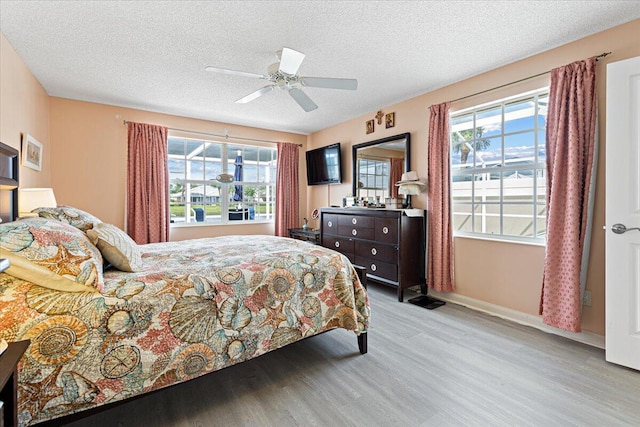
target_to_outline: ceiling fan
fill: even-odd
[[[304,77],[297,74],[300,66],[305,57],[303,53],[284,47],[281,51],[277,51],[279,62],[270,65],[267,70],[267,74],[259,74],[209,66],[204,70],[217,73],[264,79],[271,83],[235,101],[237,103],[247,103],[277,88],[287,91],[292,98],[307,112],[315,110],[319,107],[304,93],[300,87],[311,87],[350,90],[357,90],[357,79],[314,77]]]

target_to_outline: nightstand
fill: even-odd
[[[5,427],[14,426],[18,425],[17,399],[18,379],[17,367],[19,362],[29,345],[30,340],[9,343],[8,347],[0,357],[0,399],[3,403],[3,421]]]
[[[318,245],[320,244],[320,234],[319,230],[297,228],[295,229],[289,229],[289,237],[292,238],[305,241]]]

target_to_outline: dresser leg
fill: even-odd
[[[399,302],[403,302],[403,288],[399,286],[398,287],[398,300]]]

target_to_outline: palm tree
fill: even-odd
[[[452,138],[453,149],[455,153],[460,152],[460,164],[466,164],[468,156],[472,149],[475,151],[480,151],[487,148],[492,144],[489,138],[482,138],[484,131],[484,127],[477,127],[473,129],[468,129],[454,132]],[[474,135],[474,131],[475,130],[475,137]]]

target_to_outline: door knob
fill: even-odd
[[[640,231],[640,227],[628,228],[623,224],[617,223],[612,226],[612,231],[617,234],[622,234],[628,231],[636,230]]]

